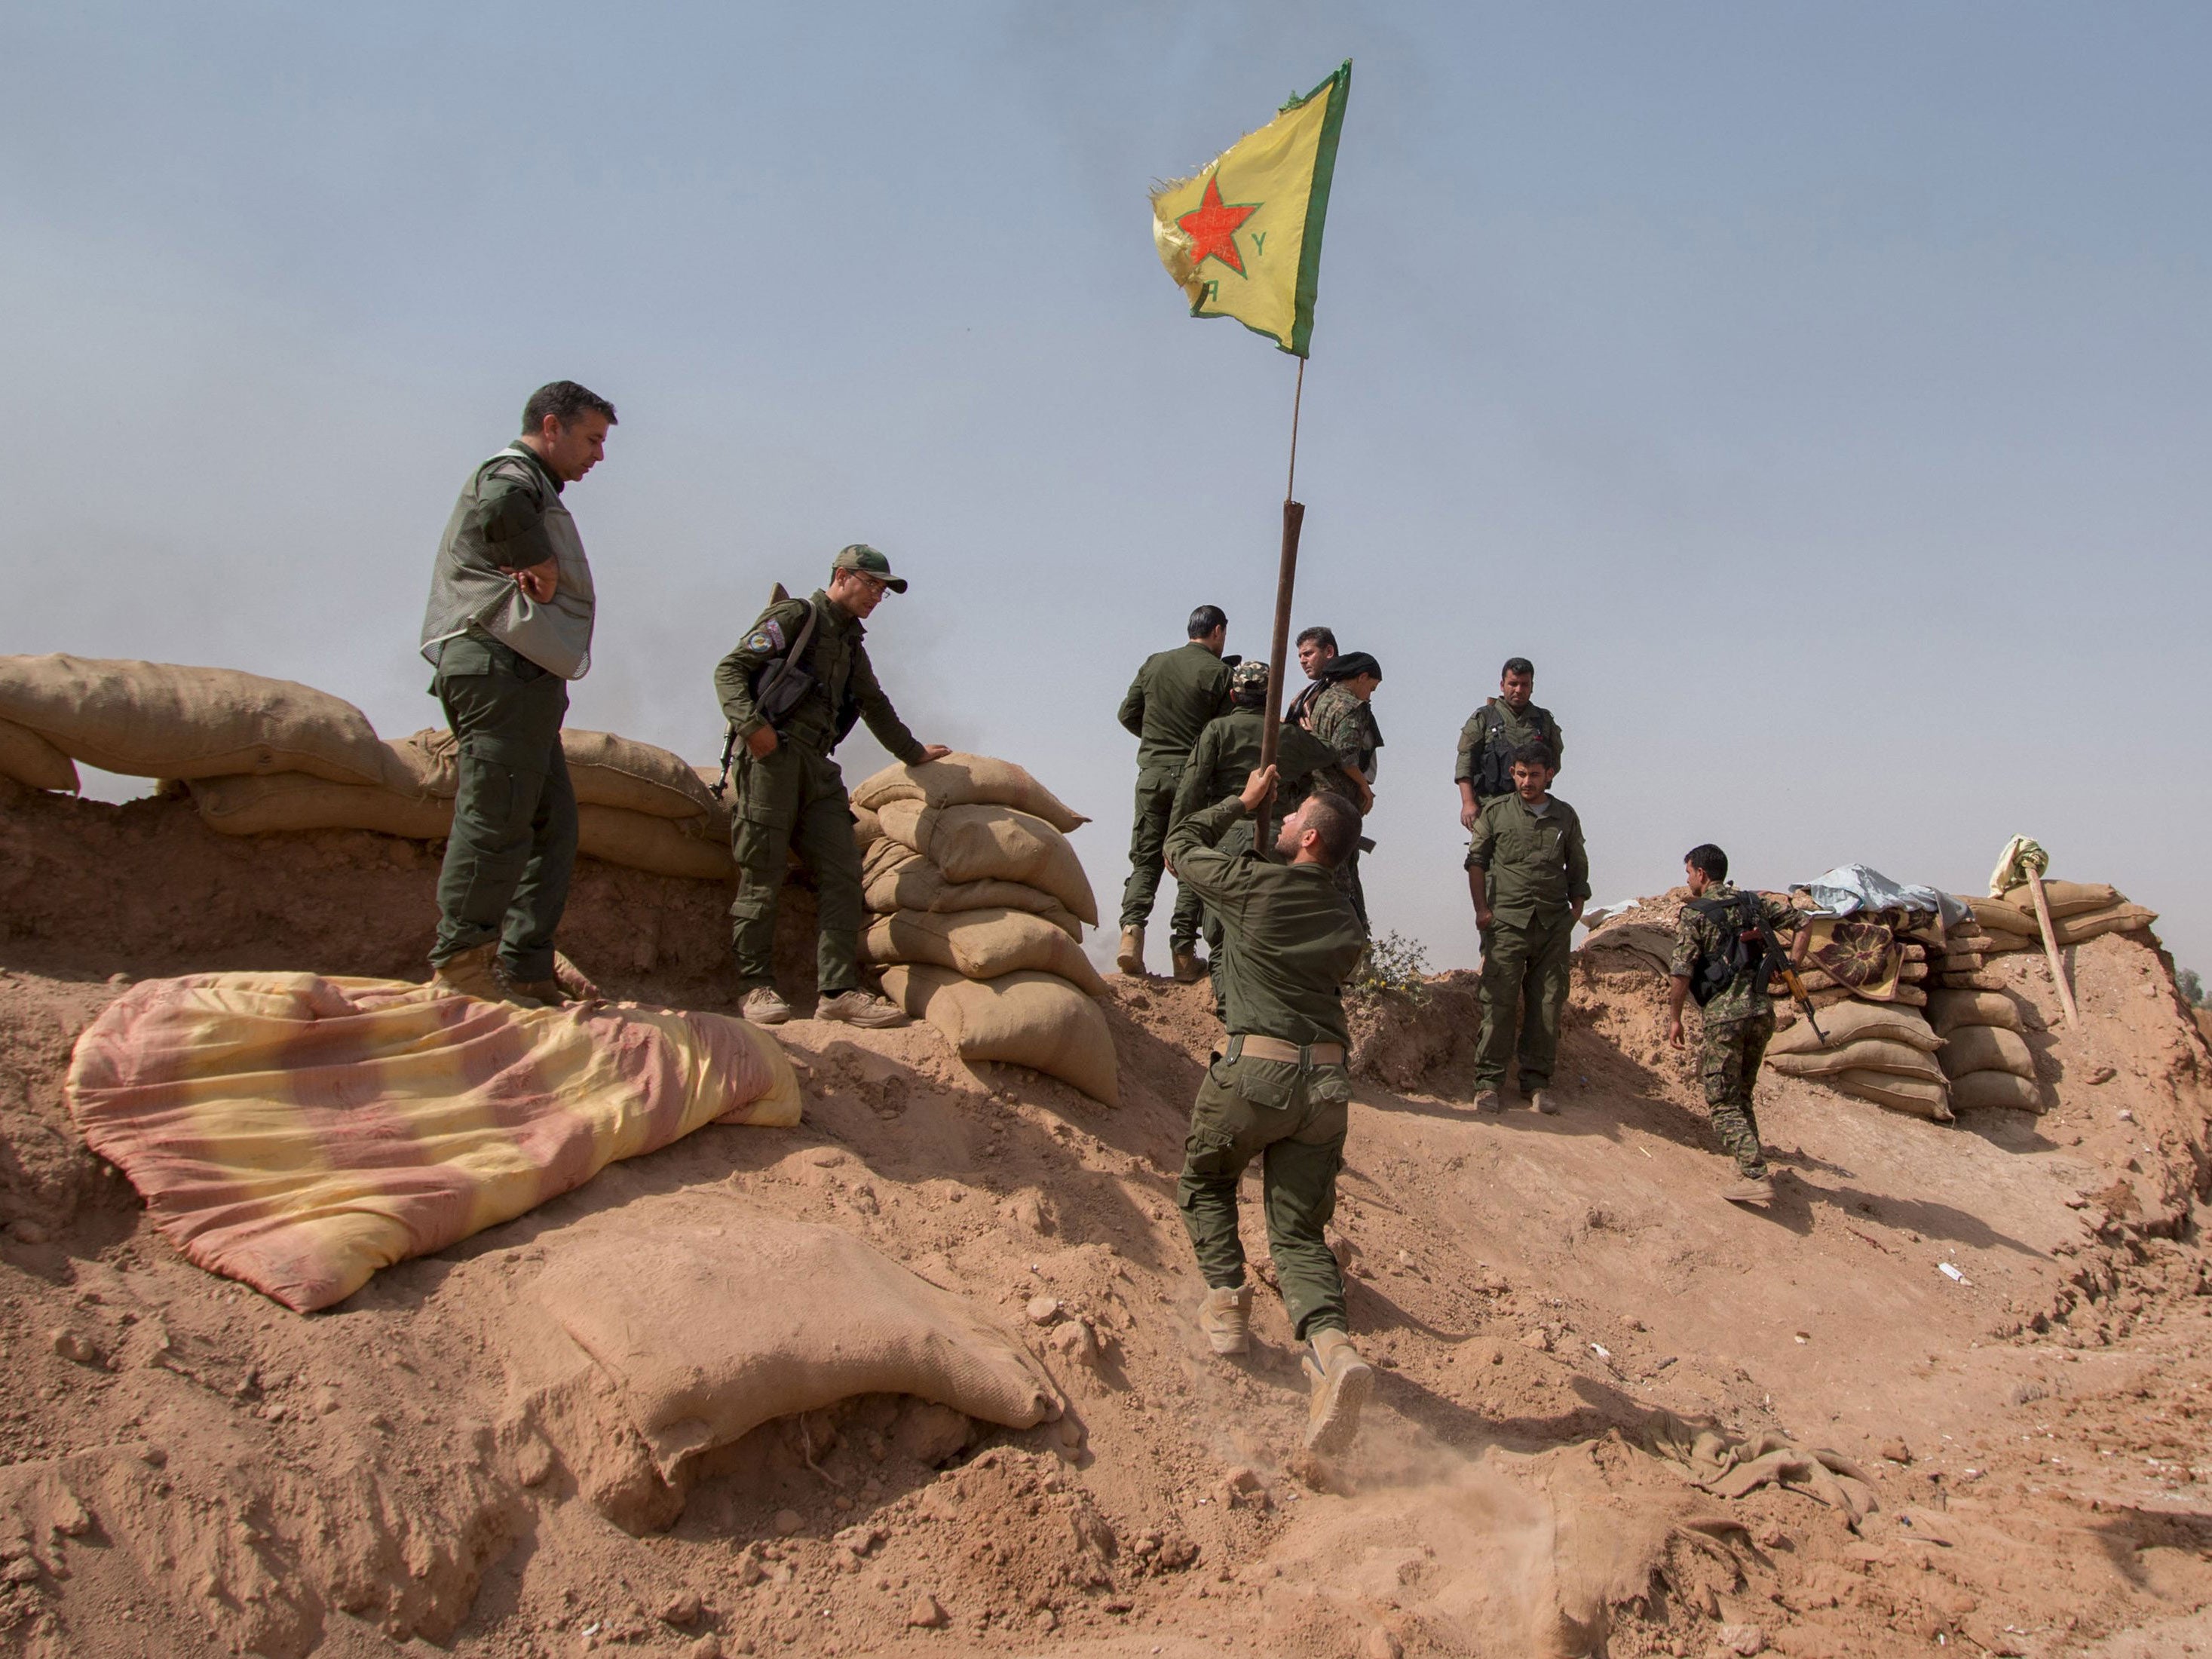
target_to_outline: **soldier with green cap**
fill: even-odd
[[[1145,933],[1164,869],[1164,848],[1176,789],[1185,763],[1207,724],[1228,707],[1230,670],[1222,659],[1226,632],[1225,615],[1217,605],[1200,605],[1189,615],[1184,646],[1149,656],[1141,665],[1117,713],[1119,722],[1139,739],[1137,781],[1130,852],[1131,871],[1124,890],[1117,964],[1123,975],[1139,975],[1145,972]],[[1195,948],[1202,914],[1196,896],[1180,885],[1170,937],[1175,975],[1179,981],[1194,982],[1203,972]]]
[[[866,651],[864,623],[887,592],[904,593],[908,583],[893,574],[885,556],[871,546],[854,544],[835,556],[828,586],[805,600],[778,596],[714,672],[715,691],[731,730],[737,763],[732,844],[740,885],[731,908],[733,951],[744,994],[740,1012],[755,1024],[775,1024],[789,1018],[793,1010],[775,986],[773,950],[777,900],[793,850],[817,883],[817,1018],[874,1027],[904,1024],[905,1014],[887,1000],[860,988],[857,958],[862,918],[861,872],[848,797],[832,750],[859,719],[896,758],[909,765],[941,757],[948,748],[919,742],[903,723],[878,683]]]

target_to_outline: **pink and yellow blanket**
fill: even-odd
[[[611,1162],[654,1151],[711,1121],[791,1126],[801,1114],[796,1075],[773,1037],[733,1018],[604,1003],[540,1012],[443,994],[427,986],[302,974],[208,974],[140,983],[112,1004],[76,1042],[67,1085],[70,1107],[89,1146],[130,1177],[161,1230],[197,1265],[241,1280],[302,1313],[342,1301],[382,1267],[451,1244],[579,1186]]]

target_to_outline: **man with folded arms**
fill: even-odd
[[[1334,793],[1313,793],[1281,825],[1269,860],[1255,849],[1228,854],[1218,844],[1273,797],[1276,768],[1254,772],[1240,793],[1191,814],[1169,831],[1166,851],[1178,877],[1221,923],[1224,944],[1215,969],[1224,1004],[1228,1044],[1212,1063],[1194,1102],[1177,1198],[1207,1286],[1200,1322],[1214,1352],[1236,1355],[1249,1349],[1250,1296],[1237,1223],[1237,1184],[1252,1159],[1262,1158],[1266,1224],[1282,1297],[1297,1337],[1308,1345],[1302,1364],[1312,1386],[1306,1446],[1318,1454],[1340,1452],[1351,1441],[1374,1374],[1351,1344],[1341,1271],[1323,1236],[1334,1212],[1351,1095],[1341,987],[1366,950],[1366,934],[1334,874],[1357,846],[1360,822],[1353,804]]]

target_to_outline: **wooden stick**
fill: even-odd
[[[2073,992],[2065,972],[2040,873],[2030,870],[2027,878],[2050,969],[2056,983],[2069,1028],[2079,1028],[2080,1019]]]
[[[1295,467],[1305,359],[1300,357],[1297,374],[1285,496],[1283,506],[1283,531],[1279,564],[1278,592],[1273,624],[1260,764],[1261,770],[1276,763],[1282,693],[1287,681],[1285,658],[1289,650],[1289,634],[1299,542],[1304,508],[1295,498]],[[1272,805],[1265,802],[1255,815],[1254,846],[1263,858],[1267,856]]]

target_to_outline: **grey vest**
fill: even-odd
[[[588,672],[596,601],[590,568],[574,520],[529,452],[518,443],[489,459],[475,471],[457,502],[437,555],[422,636],[422,654],[436,665],[444,642],[477,628],[550,672],[573,681]],[[524,593],[512,574],[493,562],[469,522],[488,476],[509,458],[516,458],[540,495],[544,531],[557,561],[558,585],[551,601],[540,605]]]

